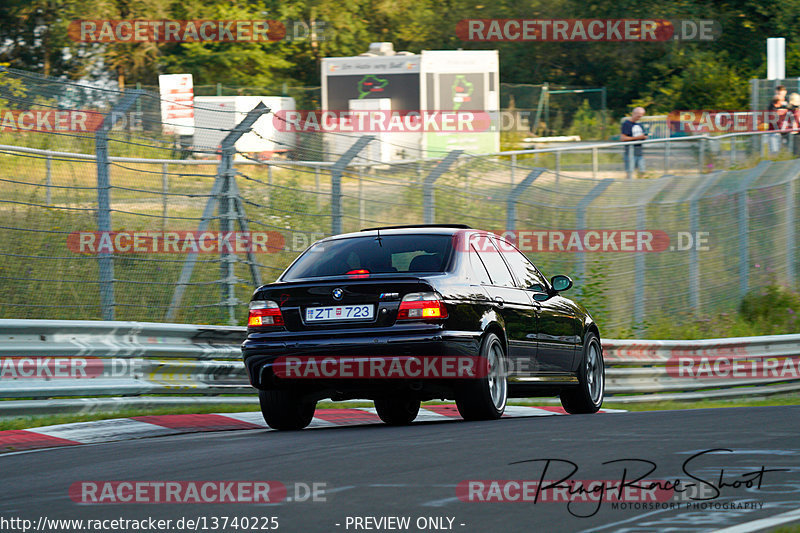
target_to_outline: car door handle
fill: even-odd
[[[502,308],[504,305],[504,300],[503,298],[498,296],[499,297],[495,297],[494,300],[497,304],[498,306]]]

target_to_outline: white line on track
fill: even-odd
[[[757,531],[796,521],[800,521],[800,508],[794,510],[767,518],[760,519],[722,529],[717,530],[713,533],[748,533]]]

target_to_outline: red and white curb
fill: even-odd
[[[125,440],[190,433],[213,431],[269,429],[259,411],[248,412],[217,414],[190,414],[145,416],[55,425],[23,430],[12,430],[0,431],[0,453]],[[367,425],[381,423],[374,408],[348,408],[344,409],[317,409],[309,428]],[[429,405],[421,408],[416,421],[423,422],[452,420],[461,419],[455,405]],[[567,413],[560,407],[552,406],[530,407],[526,406],[507,406],[504,417],[509,418],[562,415]],[[600,413],[623,412],[619,410],[603,409]]]

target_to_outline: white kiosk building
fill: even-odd
[[[326,133],[326,150],[333,158],[342,153],[361,135],[373,135],[380,141],[371,143],[362,154],[368,160],[386,162],[423,157],[439,157],[452,150],[459,149],[472,153],[499,152],[499,127],[497,123],[499,103],[499,60],[497,50],[464,51],[460,50],[423,51],[419,54],[394,51],[392,43],[372,43],[369,52],[354,57],[323,58],[321,78],[322,90],[321,110],[345,111],[420,112],[474,112],[484,118],[479,132],[463,129],[424,127],[417,131],[368,131]]]

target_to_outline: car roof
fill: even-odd
[[[350,238],[376,236],[380,233],[381,236],[392,235],[453,235],[461,233],[474,233],[483,234],[490,233],[485,231],[471,228],[465,225],[454,225],[419,225],[397,226],[390,226],[378,228],[370,228],[359,231],[331,236],[321,240],[320,242],[334,240]]]

